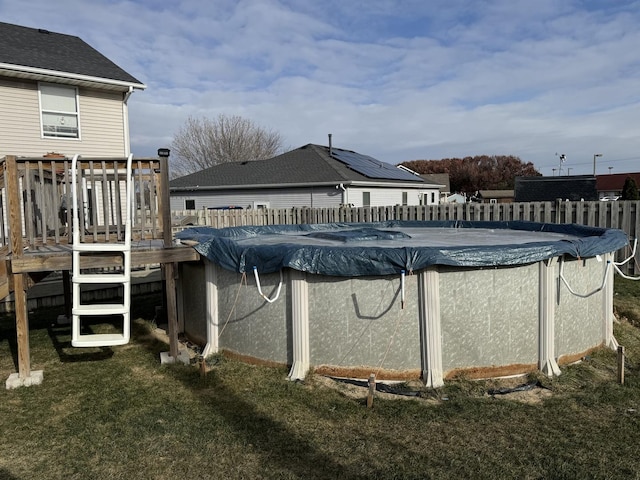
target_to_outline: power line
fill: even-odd
[[[636,156],[637,157],[632,157],[616,159],[606,159],[600,160],[600,163],[615,163],[619,162],[636,160],[640,160],[640,157]],[[582,162],[572,162],[566,161],[571,164],[571,169],[574,166],[587,165],[591,165],[593,164],[592,160]],[[558,164],[555,163],[551,164],[545,164],[540,166],[540,168],[547,168],[551,166],[555,166]]]

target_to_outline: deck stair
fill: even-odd
[[[80,231],[80,215],[84,215],[84,208],[79,205],[78,193],[80,188],[78,174],[80,155],[74,155],[72,162],[72,196],[73,214],[72,277],[72,347],[96,347],[122,345],[129,342],[130,334],[131,251],[131,221],[133,196],[132,155],[127,158],[125,206],[126,210],[124,237],[110,243],[96,243],[82,242]],[[107,287],[121,286],[122,296],[118,303],[91,303],[83,304],[81,300],[82,286],[88,284],[101,284]],[[82,320],[92,317],[111,317],[117,322],[122,319],[122,332],[103,334],[82,334]],[[99,270],[82,268],[82,260],[88,261],[105,253],[122,255],[122,264],[116,271],[103,269]]]

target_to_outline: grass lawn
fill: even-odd
[[[70,349],[70,328],[52,325],[58,311],[33,313],[30,342],[33,369],[44,369],[43,385],[0,392],[0,479],[236,479],[270,478],[419,479],[427,478],[556,479],[640,479],[640,284],[616,279],[616,310],[625,318],[615,326],[616,337],[627,349],[626,385],[616,384],[616,354],[601,349],[578,364],[564,368],[560,378],[537,377],[547,394],[536,402],[525,402],[506,396],[486,394],[501,383],[454,380],[438,391],[422,391],[423,398],[403,400],[377,396],[372,410],[365,407],[365,390],[355,397],[311,375],[303,384],[286,381],[287,369],[250,366],[216,356],[204,378],[195,366],[159,366],[159,353],[168,347],[153,334],[153,326],[142,318],[132,325],[132,342],[127,346],[99,349]],[[3,381],[15,370],[15,332],[12,318],[0,320],[0,375]],[[151,318],[144,299],[136,299],[139,317]]]

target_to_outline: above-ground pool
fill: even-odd
[[[376,223],[264,226],[217,229],[199,227],[182,231],[177,238],[194,241],[203,262],[181,265],[179,301],[186,335],[205,346],[204,356],[221,350],[249,361],[291,365],[290,379],[302,379],[310,371],[345,377],[365,377],[374,372],[379,379],[423,379],[428,386],[440,386],[445,378],[461,373],[473,378],[517,374],[538,368],[548,375],[560,374],[558,364],[575,360],[601,345],[617,347],[612,333],[613,253],[629,243],[621,230],[527,222],[437,222],[397,221]]]

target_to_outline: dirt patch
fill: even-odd
[[[407,382],[400,384],[387,383],[383,384],[378,384],[375,394],[375,398],[380,398],[390,400],[415,400],[435,404],[439,403],[439,399],[426,395],[426,389],[418,382]],[[311,385],[326,388],[330,388],[337,391],[346,397],[358,400],[366,400],[368,393],[368,386],[366,380],[334,378],[318,375],[311,375]],[[386,391],[381,391],[384,385],[392,390],[397,387],[397,393],[393,393]]]
[[[515,377],[509,378],[495,379],[491,380],[492,386],[487,391],[486,395],[499,400],[507,400],[516,401],[529,404],[539,404],[545,399],[552,396],[552,391],[542,386],[537,382],[527,382],[526,377]]]
[[[537,384],[526,384],[526,377],[517,377],[515,378],[493,379],[488,381],[487,388],[482,396],[494,398],[498,400],[509,400],[529,404],[538,404],[552,395],[552,391]],[[449,399],[445,392],[426,388],[420,381],[412,381],[411,382],[378,384],[374,397],[389,400],[414,400],[431,404],[439,404]],[[366,380],[334,378],[320,375],[312,375],[310,385],[325,388],[330,388],[337,391],[346,397],[358,400],[366,400],[368,393],[368,386]],[[469,396],[477,396],[470,393]]]

